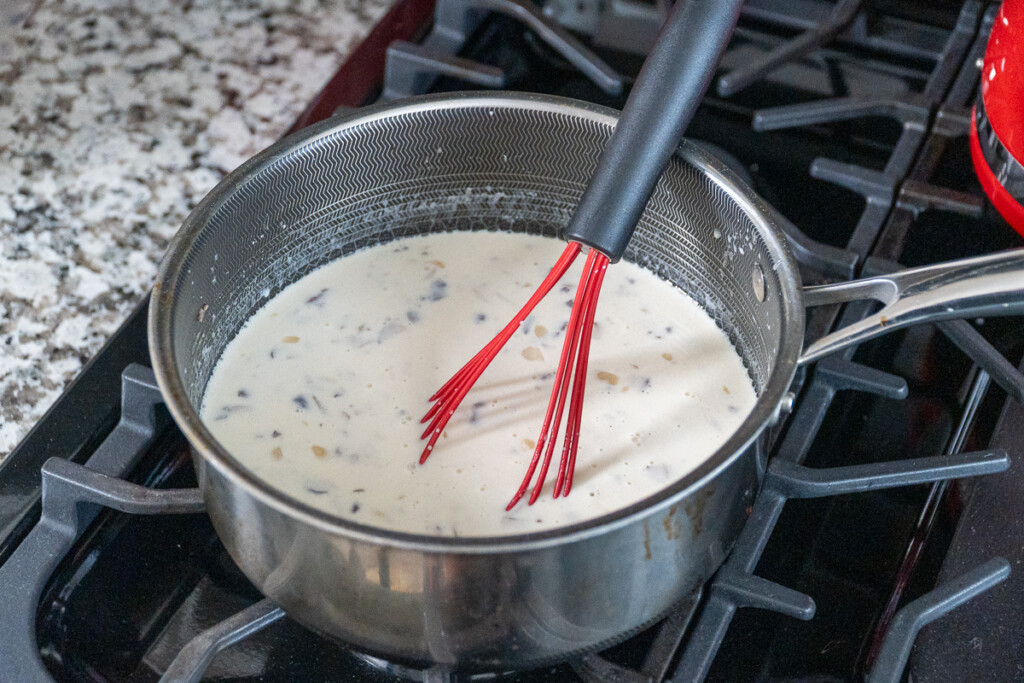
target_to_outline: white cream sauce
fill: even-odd
[[[561,444],[559,440],[544,495],[531,507],[522,502],[510,512],[503,510],[519,485],[534,450],[583,257],[531,315],[464,400],[425,465],[418,464],[427,398],[501,329],[541,281],[565,245],[559,240],[506,233],[450,233],[408,238],[360,251],[327,265],[286,288],[259,310],[227,347],[209,382],[200,413],[216,438],[257,475],[289,495],[324,511],[382,528],[440,536],[495,536],[542,530],[574,523],[628,506],[680,479],[708,457],[735,431],[756,402],[753,387],[734,347],[703,309],[679,289],[635,265],[624,262],[609,267],[597,310],[582,420],[581,440],[572,492],[567,498],[551,498]]]

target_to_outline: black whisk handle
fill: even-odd
[[[594,174],[570,222],[563,232],[563,238],[596,248],[615,262],[621,257],[662,171],[679,144],[712,77],[737,21],[743,0],[677,0],[674,5],[634,85],[615,130],[601,156]]]

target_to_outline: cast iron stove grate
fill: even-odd
[[[10,598],[0,608],[0,659],[17,681],[46,680],[47,672],[37,646],[60,678],[91,679],[90,670],[58,653],[88,653],[92,666],[106,671],[107,680],[146,680],[145,671],[163,671],[161,681],[198,681],[212,665],[211,676],[247,680],[295,680],[310,662],[319,670],[333,671],[337,680],[373,680],[383,671],[375,662],[296,626],[269,599],[262,599],[231,564],[204,516],[200,490],[191,487],[186,444],[174,430],[168,430],[161,397],[150,370],[134,364],[124,371],[121,421],[84,466],[56,457],[44,464],[42,518],[0,570],[0,582],[10,590]],[[762,498],[772,501],[843,493],[1000,471],[1008,464],[1005,453],[990,451],[816,471],[776,460],[769,467]],[[586,680],[664,680],[700,596],[693,596],[656,629],[643,662],[634,670],[614,661],[616,654],[588,656],[571,665],[525,673],[520,680],[572,680],[572,669]],[[747,575],[728,576],[720,571],[712,590],[741,605],[768,607],[807,618],[813,611],[813,601],[790,590]],[[136,622],[124,630],[95,600],[121,581],[128,585],[157,583],[163,590],[132,594],[131,604],[174,600],[180,607],[159,623]],[[1006,576],[1006,560],[996,559],[921,598],[935,613],[948,609]],[[899,673],[919,622],[903,613],[907,625],[892,629],[878,666]],[[442,670],[392,667],[385,671],[428,680],[486,680],[491,675],[458,675]],[[246,639],[273,625],[280,632],[258,646],[246,647]],[[155,538],[172,552],[158,552],[159,566],[140,550]],[[141,460],[155,458],[141,484],[129,481]],[[134,605],[108,599],[109,605],[131,613]],[[692,680],[686,669],[676,669],[675,680]],[[103,543],[97,536],[121,536],[121,543]],[[704,645],[692,638],[688,648]],[[520,675],[510,674],[502,680],[518,680]],[[714,597],[704,609],[715,609]],[[180,633],[194,634],[181,642]]]

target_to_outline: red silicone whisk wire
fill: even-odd
[[[609,262],[608,256],[592,248],[589,253],[575,294],[551,393],[535,449],[523,481],[505,510],[510,510],[521,500],[536,478],[528,504],[534,504],[542,492],[568,403],[563,445],[554,491],[554,497],[567,496],[571,490],[578,447],[591,339],[599,294]],[[420,457],[421,464],[426,461],[451,417],[480,376],[536,306],[565,273],[581,250],[579,243],[570,242],[548,275],[528,301],[505,327],[439,389],[429,398],[434,404],[420,421],[428,424],[420,439],[429,439]]]
[[[566,247],[550,272],[527,302],[506,326],[465,365],[448,380],[429,400],[436,401],[421,420],[421,423],[430,422],[420,439],[429,438],[419,460],[420,464],[425,463],[448,422],[473,385],[526,318],[566,272],[582,249],[579,243],[570,242]]]
[[[593,328],[599,294],[609,262],[605,255],[601,254],[595,266],[595,273],[588,286],[587,306],[576,370],[573,380],[573,394],[570,403],[570,420],[566,427],[564,450],[554,492],[554,497],[567,496],[571,490],[578,447],[589,357]]]
[[[544,455],[539,480],[543,481],[546,476],[557,435],[569,384],[565,381],[567,372],[572,365],[577,343],[572,341],[576,336],[583,310],[582,302],[586,289],[583,285],[591,269],[594,251],[592,251],[585,264],[580,284],[577,288],[557,368],[550,398],[532,459],[521,485],[505,509],[510,511],[525,494],[536,470],[542,451]],[[541,492],[538,486],[530,497],[530,504],[534,503]],[[548,434],[554,418],[554,430],[549,441]]]
[[[572,471],[575,465],[590,344],[597,301],[608,262],[607,256],[591,249],[578,286],[545,418],[534,454],[524,479],[505,510],[511,510],[523,496],[533,478],[541,451],[544,448],[544,456],[528,505],[535,503],[542,491],[558,436],[561,419],[565,409],[566,397],[569,396],[568,420],[566,426],[564,443],[555,490],[555,497],[567,495],[571,489]],[[575,359],[575,369],[570,373]]]

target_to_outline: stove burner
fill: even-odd
[[[418,683],[463,683],[491,681],[498,680],[505,676],[509,676],[513,672],[493,673],[495,672],[463,673],[453,672],[443,668],[436,667],[418,668],[396,663],[364,653],[354,652],[355,656],[375,669],[406,681],[414,681]]]

